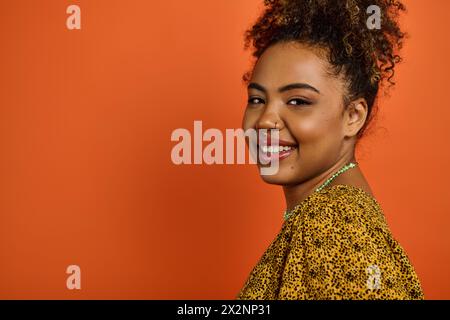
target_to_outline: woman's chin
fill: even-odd
[[[293,177],[289,177],[288,175],[281,173],[283,172],[278,172],[274,174],[262,174],[261,171],[261,167],[259,168],[260,172],[260,175],[264,182],[269,183],[267,184],[282,185],[288,185],[293,179]]]

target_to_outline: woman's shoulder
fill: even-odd
[[[293,220],[286,222],[292,231],[291,246],[285,268],[286,282],[281,292],[282,296],[292,295],[297,284],[295,281],[289,281],[291,273],[304,266],[311,274],[305,271],[308,288],[315,288],[306,295],[321,298],[377,298],[410,299],[423,298],[423,293],[415,271],[402,247],[393,237],[388,227],[381,208],[375,198],[360,188],[349,185],[335,185],[325,190],[317,192],[305,200]],[[380,276],[374,286],[381,290],[374,290],[372,280],[376,279]]]
[[[351,185],[338,184],[315,192],[308,197],[298,206],[295,209],[296,222],[307,219],[307,220],[314,219],[315,221],[332,222],[336,220],[347,222],[351,220],[359,220],[363,222],[380,226],[387,227],[386,220],[381,206],[376,199],[376,198],[361,188]]]
[[[358,203],[360,204],[365,203],[378,204],[374,196],[370,194],[366,191],[360,187],[344,184],[337,184],[319,191],[315,191],[299,204],[297,207],[308,206],[318,207],[322,204],[327,204],[332,202],[337,203],[341,202],[354,203]]]
[[[366,191],[361,187],[356,186],[347,184],[338,184],[322,190],[316,193],[317,196],[316,201],[325,201],[329,202],[332,201],[339,202],[346,201],[350,203],[375,202],[376,204],[376,200],[374,196]]]

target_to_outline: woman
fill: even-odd
[[[396,16],[405,9],[400,1],[377,0],[266,0],[264,11],[253,27],[246,32],[246,48],[252,43],[256,60],[251,72],[245,75],[249,98],[243,121],[243,129],[278,129],[281,149],[265,156],[279,158],[279,168],[276,174],[262,176],[266,183],[283,186],[286,203],[285,220],[281,230],[252,271],[236,299],[424,299],[424,295],[418,278],[404,250],[392,236],[381,208],[355,158],[355,148],[373,115],[376,98],[383,84],[393,85],[394,68],[400,60],[398,53],[405,35],[399,28]],[[377,24],[377,17],[381,22],[378,29],[369,26]],[[258,167],[266,165],[258,161]]]

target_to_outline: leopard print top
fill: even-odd
[[[424,299],[422,288],[414,269],[402,247],[392,236],[379,203],[370,195],[363,190],[354,186],[338,184],[310,195],[296,206],[292,215],[283,224],[281,230],[251,272],[236,299],[271,300],[324,299]]]

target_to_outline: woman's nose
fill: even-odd
[[[256,129],[265,129],[269,130],[270,129],[281,129],[282,127],[282,122],[280,118],[272,114],[272,115],[267,114],[263,114],[258,120],[256,125]]]

